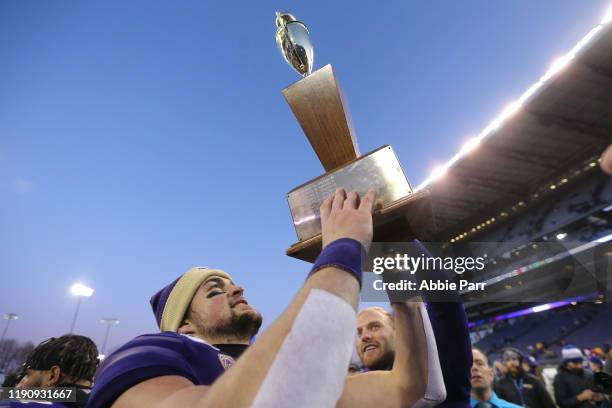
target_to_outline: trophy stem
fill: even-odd
[[[328,172],[356,159],[360,155],[353,126],[348,108],[331,65],[325,66],[284,89],[283,94],[324,168]]]

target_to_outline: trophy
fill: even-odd
[[[276,12],[276,41],[285,61],[303,78],[281,91],[323,166],[326,173],[291,190],[287,197],[295,229],[299,240],[287,250],[287,255],[313,263],[322,248],[321,229],[319,206],[340,186],[348,192],[356,190],[362,197],[369,188],[373,188],[381,206],[373,213],[374,229],[374,242],[404,242],[411,239],[429,237],[435,230],[428,190],[414,193],[391,146],[385,145],[364,155],[360,155],[348,107],[331,65],[327,65],[313,72],[314,52],[308,28],[288,12]]]

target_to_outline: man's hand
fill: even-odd
[[[601,157],[601,164],[600,164],[603,171],[607,173],[612,175],[612,144],[608,146],[608,147],[603,153]]]
[[[588,389],[585,390],[576,396],[577,400],[582,402],[583,401],[588,401],[592,400],[595,394],[592,390]]]
[[[351,238],[360,242],[367,251],[371,244],[373,232],[372,217],[372,210],[375,199],[375,195],[374,191],[370,189],[360,201],[357,192],[349,192],[348,197],[342,188],[336,190],[335,195],[330,197],[324,201],[320,208],[322,228],[322,233],[323,247],[336,240],[342,238]]]

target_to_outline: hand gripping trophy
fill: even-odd
[[[286,250],[288,255],[300,259],[313,262],[321,251],[321,228],[319,210],[320,204],[340,186],[347,191],[355,191],[362,195],[370,188],[374,188],[382,205],[374,214],[374,242],[404,242],[418,237],[423,239],[433,232],[434,224],[428,190],[414,193],[391,146],[385,145],[365,155],[360,155],[348,108],[331,64],[313,72],[314,52],[308,28],[288,12],[276,12],[276,41],[284,59],[302,78],[282,91],[290,107],[324,168],[326,173],[295,188],[288,193],[288,202],[299,241]]]

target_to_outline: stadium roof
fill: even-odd
[[[612,140],[612,37],[612,12],[609,12],[604,21],[593,29],[569,52],[554,63],[549,70],[516,101],[511,104],[476,137],[467,143],[462,150],[444,165],[436,169],[432,175],[419,186],[417,190],[426,188],[431,191],[433,208],[438,229],[437,238],[453,242],[469,238],[508,216],[519,207],[524,206],[545,196],[571,179],[597,169],[599,155]]]

